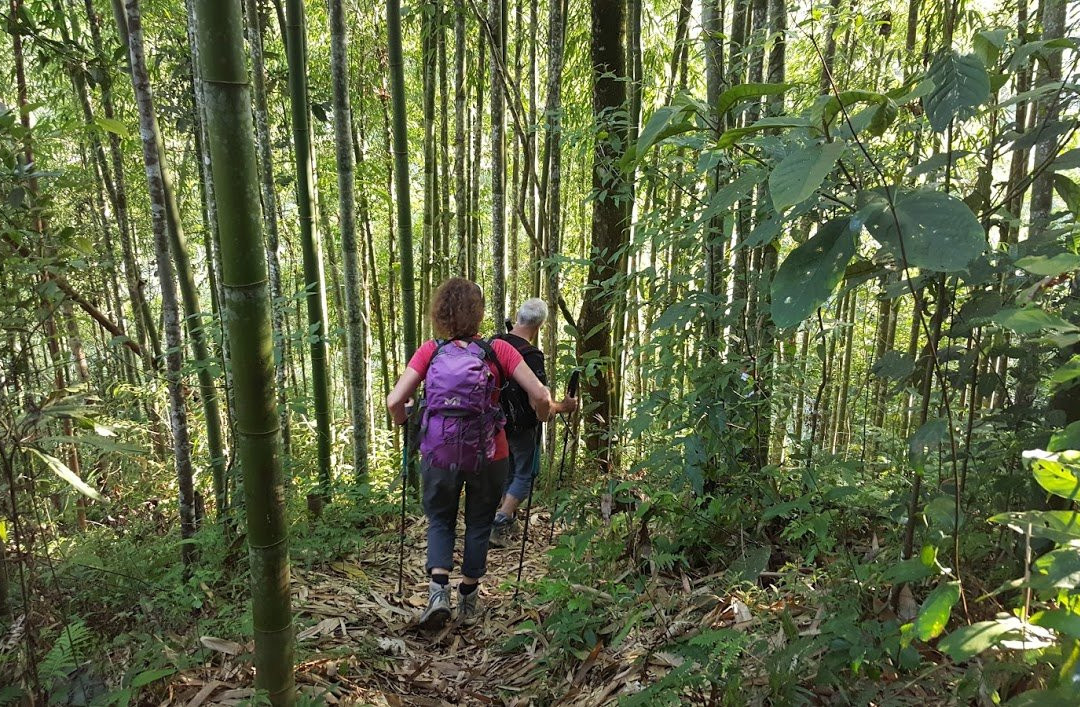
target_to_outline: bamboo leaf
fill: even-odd
[[[65,464],[58,459],[35,448],[30,447],[30,452],[40,458],[52,472],[68,483],[85,496],[97,501],[105,501],[105,498],[97,491],[86,483]]]
[[[130,132],[125,124],[118,120],[101,116],[95,116],[94,121],[95,125],[105,131],[116,134],[122,138],[128,137]]]

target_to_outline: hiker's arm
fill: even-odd
[[[420,374],[411,367],[406,367],[405,371],[398,380],[386,400],[387,408],[394,422],[399,425],[404,424],[407,418],[406,409],[406,404],[411,398],[421,380]]]
[[[512,374],[513,378],[529,396],[530,403],[534,409],[539,420],[546,421],[551,415],[552,400],[549,389],[542,384],[526,362],[522,361],[514,370]]]

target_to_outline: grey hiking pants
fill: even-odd
[[[423,492],[423,506],[428,522],[427,571],[436,568],[453,569],[453,556],[456,537],[456,527],[461,491],[465,489],[465,532],[461,573],[468,578],[479,579],[485,574],[492,523],[502,495],[510,460],[506,458],[491,463],[487,469],[479,472],[457,472],[434,468],[424,460],[421,465]]]

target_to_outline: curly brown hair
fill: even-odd
[[[431,319],[436,333],[444,339],[477,337],[484,314],[484,297],[481,289],[476,283],[464,278],[454,277],[447,280],[440,285],[433,296],[430,311]]]

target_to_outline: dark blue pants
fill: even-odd
[[[485,574],[490,535],[495,513],[500,502],[509,465],[509,459],[502,459],[491,463],[486,469],[478,472],[449,471],[432,467],[425,461],[421,464],[423,491],[423,507],[428,520],[427,571],[436,568],[453,569],[453,555],[456,536],[456,525],[461,493],[465,489],[465,531],[462,570],[464,576],[477,580]]]
[[[524,501],[530,495],[533,483],[539,468],[537,457],[540,426],[506,435],[510,452],[510,472],[506,481],[505,492],[519,501]]]

